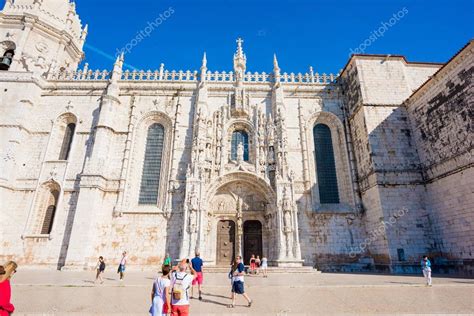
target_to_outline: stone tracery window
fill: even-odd
[[[162,124],[155,123],[150,126],[147,133],[145,153],[139,197],[139,204],[156,204],[158,198],[159,184],[161,172],[161,165],[163,153],[164,141],[164,128]]]
[[[67,160],[69,155],[73,139],[75,128],[75,124],[73,123],[69,123],[66,127],[62,145],[59,157],[59,160]]]
[[[237,152],[239,144],[242,143],[244,151],[243,160],[245,161],[249,161],[249,139],[248,135],[245,131],[239,130],[238,131],[234,131],[232,134],[231,145],[231,160],[236,161],[237,159]]]
[[[313,133],[315,153],[315,157],[317,172],[317,176],[320,200],[320,203],[340,203],[335,162],[333,146],[330,128],[324,124],[316,124],[313,129]]]

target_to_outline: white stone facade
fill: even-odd
[[[420,136],[425,101],[411,94],[442,66],[435,64],[409,63],[397,56],[353,56],[341,75],[281,73],[275,55],[273,73],[248,73],[241,39],[233,56],[234,72],[209,72],[205,54],[200,71],[189,72],[160,70],[152,72],[123,71],[123,56],[118,58],[112,71],[77,70],[87,32],[76,15],[74,5],[65,0],[51,1],[8,1],[0,16],[0,42],[4,44],[3,53],[13,48],[14,54],[10,68],[0,72],[1,91],[0,106],[0,196],[2,203],[0,238],[0,259],[13,258],[22,265],[86,268],[94,264],[98,255],[117,260],[122,250],[129,251],[131,264],[140,267],[158,264],[167,251],[175,258],[191,256],[197,248],[209,265],[222,264],[238,253],[247,256],[250,248],[268,257],[273,266],[315,265],[323,269],[363,269],[366,262],[373,268],[397,270],[415,264],[423,253],[441,255],[449,246],[452,251],[447,259],[473,260],[473,236],[467,232],[460,238],[458,232],[473,226],[472,163],[465,160],[449,165],[450,174],[438,180],[428,180],[426,175],[433,145]],[[322,204],[313,129],[318,123],[329,127],[333,150],[338,202]],[[149,127],[158,123],[164,130],[156,204],[139,203]],[[247,133],[249,146],[231,147],[235,132]],[[472,42],[461,64],[472,66]],[[457,145],[472,153],[472,146],[459,137]],[[449,203],[436,197],[441,194],[454,196]],[[462,89],[471,89],[467,97],[472,107],[472,84]],[[439,80],[451,80],[445,69]],[[68,130],[72,134],[70,143],[66,142]],[[458,126],[462,132],[468,132],[466,126]],[[385,221],[385,229],[376,233]],[[227,236],[233,248],[227,248]],[[53,204],[56,212],[47,209]]]

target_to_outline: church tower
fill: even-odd
[[[19,71],[26,71],[38,74],[44,74],[51,71],[66,70],[75,70],[84,56],[83,47],[87,32],[87,25],[83,28],[75,7],[75,3],[68,0],[6,0],[4,8],[0,13],[0,70]]]

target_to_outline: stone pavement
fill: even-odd
[[[272,274],[266,279],[259,276],[249,276],[245,278],[247,292],[255,302],[251,308],[245,307],[245,300],[239,296],[236,309],[229,309],[225,306],[229,303],[230,283],[225,273],[209,273],[205,275],[204,301],[192,300],[191,307],[191,315],[322,315],[349,314],[474,314],[474,279],[467,279],[438,277],[434,276],[432,288],[424,287],[423,277],[361,274],[333,274],[329,273],[315,274]],[[18,311],[13,315],[147,315],[150,302],[150,293],[154,276],[154,272],[128,272],[124,282],[120,284],[114,271],[106,272],[104,285],[93,285],[94,272],[76,271],[20,270],[13,279],[13,301]]]

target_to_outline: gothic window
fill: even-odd
[[[41,234],[50,234],[52,229],[55,214],[57,206],[59,194],[59,191],[55,190],[50,190],[49,193],[48,200],[46,206],[45,217],[44,217],[42,226],[41,230]]]
[[[14,50],[12,49],[8,49],[10,50],[5,51],[4,55],[0,59],[0,70],[7,70],[10,68],[14,54]]]
[[[231,160],[237,161],[237,152],[238,146],[241,142],[242,143],[244,151],[243,160],[245,161],[249,161],[249,152],[248,139],[248,135],[245,131],[239,130],[241,131],[234,131],[232,135],[231,146]]]
[[[334,154],[330,128],[324,124],[316,124],[313,130],[316,165],[317,169],[317,176],[320,199],[320,203],[340,203],[339,196]]]
[[[75,129],[75,124],[73,123],[69,123],[66,127],[61,149],[59,156],[59,160],[67,160],[69,155],[72,143],[74,133]]]
[[[155,123],[148,128],[144,160],[141,183],[139,195],[139,204],[156,204],[158,199],[159,183],[161,171],[161,167],[164,139],[164,128],[161,124]]]

